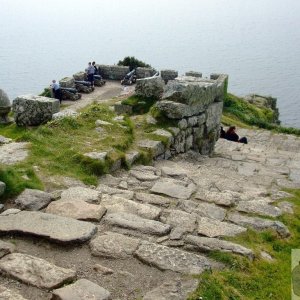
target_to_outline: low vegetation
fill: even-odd
[[[121,60],[117,63],[117,65],[122,66],[129,66],[130,68],[130,70],[132,70],[138,67],[145,67],[149,68],[152,66],[148,64],[140,60],[139,60],[133,56],[132,57],[128,56]]]
[[[215,259],[220,261],[226,265],[225,270],[217,271],[207,272],[199,277],[200,281],[199,286],[195,293],[189,297],[189,300],[196,300],[200,299],[207,300],[244,300],[261,299],[284,300],[291,299],[291,249],[295,249],[299,248],[300,240],[300,190],[289,191],[295,196],[287,200],[294,204],[294,215],[285,214],[280,219],[289,229],[291,233],[290,237],[286,239],[280,239],[274,231],[255,232],[250,230],[246,233],[230,240],[255,250],[256,257],[253,262],[238,256],[225,253],[213,252],[210,256]],[[261,258],[260,251],[264,251],[272,256],[273,260],[269,261]]]
[[[148,113],[150,109],[157,100],[158,99],[156,99],[152,97],[146,98],[136,95],[134,95],[122,101],[122,104],[132,106],[133,112],[135,114],[141,114]]]

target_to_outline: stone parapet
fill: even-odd
[[[23,95],[25,96],[20,96],[16,98],[13,102],[13,109],[15,121],[17,125],[22,126],[34,126],[42,124],[47,122],[51,120],[53,114],[59,112],[60,106],[59,100],[51,98],[39,96],[27,95]]]
[[[105,79],[116,80],[122,80],[129,71],[129,67],[127,66],[109,65],[97,65],[97,66],[100,70],[100,72],[101,76]]]
[[[165,70],[161,70],[161,72],[160,73],[162,78],[165,82],[166,83],[170,80],[174,80],[177,76],[178,78],[178,71],[166,69]]]

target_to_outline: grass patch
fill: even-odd
[[[236,300],[261,299],[284,300],[291,299],[291,249],[299,248],[300,240],[300,190],[290,191],[295,196],[287,200],[294,204],[294,215],[284,214],[280,219],[289,229],[292,235],[287,239],[280,239],[275,232],[271,231],[257,232],[250,230],[243,234],[230,240],[250,248],[254,250],[257,258],[252,262],[245,258],[227,253],[213,252],[209,256],[227,265],[224,270],[218,271],[207,272],[199,276],[199,285],[196,291],[189,298],[189,300],[197,300],[201,297],[205,300],[223,300],[227,299]],[[259,257],[260,251],[267,251],[274,259],[275,261],[269,262]]]
[[[136,95],[134,95],[126,99],[121,102],[123,105],[127,105],[132,106],[133,113],[136,114],[142,114],[147,113],[157,100],[153,97],[148,97],[148,98]]]

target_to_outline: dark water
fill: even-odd
[[[59,79],[84,69],[88,61],[93,60],[99,63],[112,64],[128,55],[134,56],[149,63],[157,69],[173,68],[182,73],[189,70],[202,71],[206,77],[212,72],[224,72],[230,75],[229,90],[239,95],[251,93],[260,93],[277,97],[281,121],[286,125],[300,127],[300,0],[294,0],[172,0],[111,0],[107,1],[95,0],[54,0],[50,1],[32,0],[0,0],[0,87],[6,91],[12,99],[18,95],[29,93],[39,93],[54,78]]]

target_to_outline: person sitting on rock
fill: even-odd
[[[236,132],[235,133],[236,127],[234,126],[230,126],[225,135],[225,139],[228,139],[226,140],[242,143],[247,144],[248,142],[246,137],[239,138],[239,137]]]

